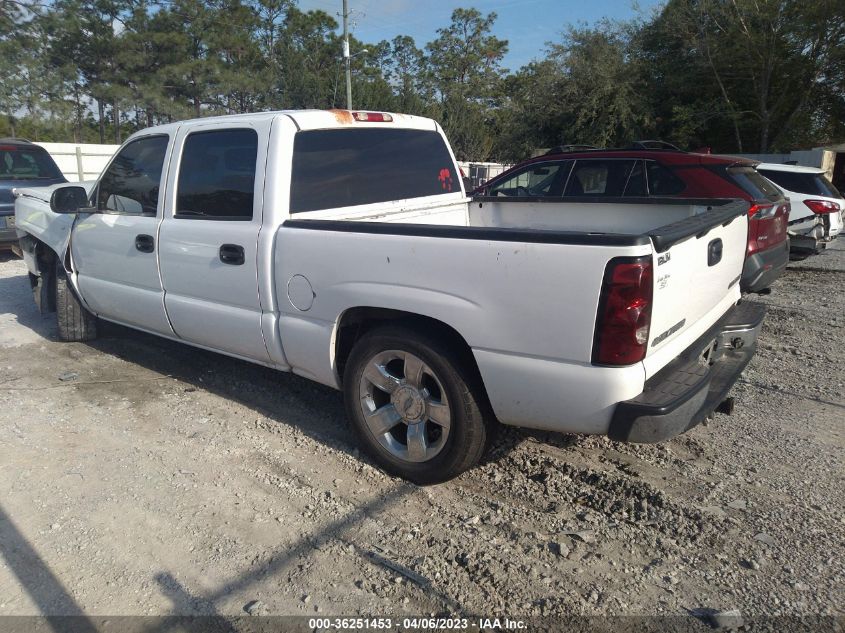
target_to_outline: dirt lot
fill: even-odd
[[[734,392],[737,410],[664,445],[628,446],[605,439],[503,431],[489,462],[448,484],[422,489],[381,474],[356,452],[345,424],[340,394],[304,380],[109,325],[92,345],[56,343],[52,318],[36,314],[21,261],[0,254],[0,579],[0,615],[87,613],[93,615],[244,614],[244,609],[269,614],[394,615],[444,613],[541,617],[577,614],[687,614],[698,609],[739,610],[743,616],[845,614],[845,514],[843,510],[845,463],[845,343],[845,240],[821,256],[793,264],[769,297],[754,298],[770,306],[760,351]]]

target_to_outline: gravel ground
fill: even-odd
[[[302,379],[112,326],[93,344],[57,343],[52,319],[36,314],[22,261],[0,254],[0,599],[0,615],[54,614],[141,615],[250,613],[345,615],[469,614],[542,618],[572,615],[680,615],[737,609],[745,619],[766,615],[843,615],[845,602],[844,425],[845,239],[822,255],[793,263],[768,297],[754,297],[769,307],[759,352],[733,392],[737,405],[733,417],[719,415],[683,436],[661,445],[624,445],[606,439],[504,430],[488,462],[448,484],[422,489],[382,474],[356,451],[344,419],[340,394]]]

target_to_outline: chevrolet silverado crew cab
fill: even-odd
[[[739,198],[749,202],[749,229],[746,258],[740,285],[743,292],[767,292],[788,264],[790,247],[787,230],[790,202],[778,189],[755,169],[757,162],[743,158],[684,152],[670,145],[657,141],[640,141],[629,149],[585,149],[579,146],[556,148],[544,155],[521,163],[489,181],[475,192],[483,195],[562,198],[570,201],[603,198],[611,204],[624,197],[651,198],[684,197],[711,198]]]
[[[275,112],[193,120],[142,130],[127,140],[90,191],[77,186],[17,190],[17,229],[36,299],[43,310],[56,310],[61,340],[91,339],[99,318],[302,376],[343,391],[347,413],[361,443],[384,469],[423,484],[445,480],[478,463],[497,423],[572,433],[605,434],[620,440],[653,443],[686,431],[716,409],[753,354],[763,315],[755,305],[739,302],[750,206],[743,200],[656,199],[610,205],[466,197],[452,152],[439,125],[424,117],[343,111]]]

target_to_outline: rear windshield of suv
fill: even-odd
[[[339,129],[304,131],[297,133],[294,141],[290,212],[295,213],[368,204],[460,192],[461,184],[448,149],[441,135],[433,131],[402,129],[371,129]]]
[[[822,173],[804,173],[775,170],[759,169],[759,172],[779,186],[786,190],[797,193],[827,197],[841,198],[842,196],[836,188]]]
[[[32,148],[13,145],[0,145],[0,180],[25,180],[48,179],[61,179],[62,175],[54,162],[47,152],[40,148]]]
[[[777,200],[783,197],[781,192],[768,180],[759,173],[752,167],[731,167],[727,171],[733,179],[742,189],[756,200],[764,199]]]

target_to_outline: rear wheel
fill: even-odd
[[[366,334],[353,347],[344,372],[344,394],[347,413],[364,448],[386,471],[419,484],[431,484],[448,480],[477,464],[484,452],[491,434],[492,422],[483,413],[483,396],[473,371],[447,346],[437,339],[400,327],[383,327]]]
[[[97,335],[97,323],[96,316],[92,314],[80,303],[69,282],[65,269],[61,262],[57,258],[54,278],[55,288],[56,310],[58,329],[58,336],[61,341],[85,341],[94,339]]]

